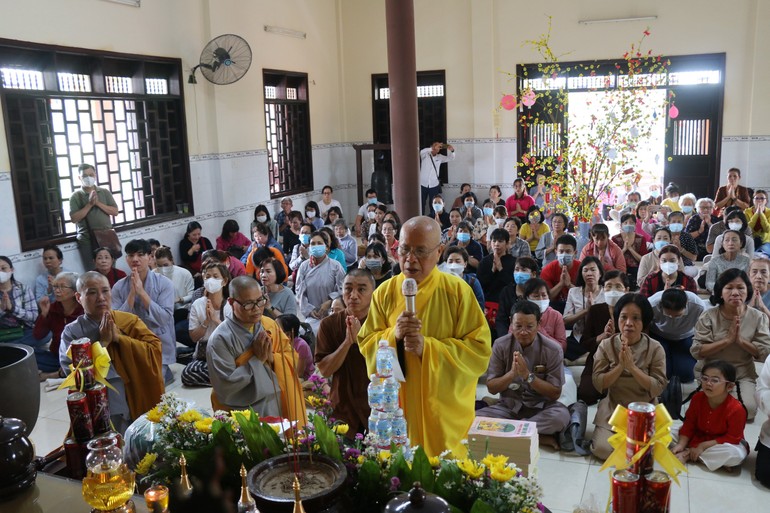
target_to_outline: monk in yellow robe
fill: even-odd
[[[230,410],[252,408],[261,416],[276,416],[296,421],[302,426],[306,425],[306,413],[303,395],[296,368],[297,356],[289,339],[273,320],[262,316],[267,299],[263,294],[258,282],[251,277],[243,276],[231,280],[229,301],[234,313],[220,323],[210,337],[206,348],[209,373],[213,389],[211,398],[214,409]]]
[[[404,411],[411,445],[421,445],[429,456],[436,456],[448,448],[457,457],[464,457],[467,449],[460,443],[466,436],[474,417],[475,394],[478,377],[486,372],[491,353],[491,334],[486,320],[471,289],[461,278],[439,271],[436,266],[441,254],[440,240],[441,228],[435,220],[427,217],[414,217],[403,225],[398,253],[402,273],[384,283],[374,291],[368,316],[358,335],[360,351],[366,359],[369,374],[376,371],[376,353],[380,339],[387,340],[403,356],[405,379],[400,391],[400,402]],[[406,312],[402,284],[407,277],[417,281],[416,314]]]
[[[72,341],[87,338],[93,343],[98,341],[107,351],[111,359],[110,368],[105,378],[112,388],[107,390],[112,423],[122,434],[132,421],[156,405],[164,391],[164,383],[162,369],[162,345],[160,340],[135,314],[112,310],[111,289],[106,277],[99,272],[89,271],[80,276],[77,282],[76,298],[83,307],[85,313],[64,328],[59,349],[60,362],[64,371],[69,372],[70,359],[66,352]]]

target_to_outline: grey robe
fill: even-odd
[[[280,401],[280,389],[277,378],[270,366],[253,357],[244,365],[236,367],[236,358],[250,348],[253,341],[263,328],[261,324],[257,324],[253,334],[241,324],[228,317],[216,328],[209,339],[206,351],[206,358],[213,390],[220,402],[233,409],[243,409],[251,407],[261,416],[281,416]]]

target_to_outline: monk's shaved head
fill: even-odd
[[[232,280],[229,285],[229,290],[230,296],[236,299],[243,299],[244,295],[248,292],[255,289],[260,289],[259,283],[253,278],[249,276],[239,276]]]
[[[426,216],[419,216],[407,220],[402,226],[398,252],[400,266],[405,276],[416,280],[418,284],[431,272],[438,262],[440,256],[441,226],[433,219]]]
[[[77,286],[76,284],[77,291],[81,293],[88,288],[89,283],[93,282],[98,283],[107,282],[105,283],[109,284],[107,277],[97,271],[89,271],[82,274],[77,280]]]
[[[407,220],[402,227],[402,232],[414,230],[420,237],[424,237],[425,242],[432,245],[440,243],[441,231],[441,225],[432,218],[425,216],[418,216]]]

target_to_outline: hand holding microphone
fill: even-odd
[[[415,299],[417,292],[417,284],[415,280],[411,278],[406,278],[402,285],[402,292],[405,298],[405,311],[396,319],[395,334],[397,341],[403,341],[405,351],[412,352],[422,357],[424,339],[420,332],[423,323],[416,316],[416,310]]]

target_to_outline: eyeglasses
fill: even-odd
[[[75,288],[73,287],[68,286],[64,285],[54,285],[50,288],[52,288],[52,290],[57,291],[65,290],[66,289],[75,290]]]
[[[755,195],[754,200],[761,201],[767,200],[767,197],[756,197]]]
[[[439,244],[429,249],[424,247],[416,248],[411,248],[407,246],[402,245],[398,247],[397,252],[399,256],[403,257],[407,257],[412,253],[417,259],[421,260],[427,258],[441,245]]]
[[[701,376],[700,381],[703,384],[717,385],[723,382],[727,383],[727,380],[720,378],[717,377]]]
[[[234,302],[238,303],[244,310],[248,311],[252,311],[265,305],[268,299],[264,295],[258,299],[254,301],[250,301],[244,302],[234,298]]]

